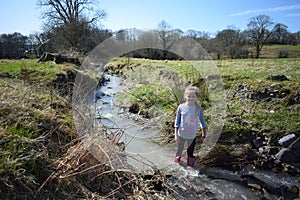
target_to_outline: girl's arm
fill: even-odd
[[[206,128],[202,128],[202,141],[204,141],[206,137]]]
[[[201,128],[202,128],[202,140],[203,142],[206,137],[206,128],[207,128],[204,116],[204,113],[202,108],[200,108],[200,116],[199,116]]]
[[[178,131],[180,126],[181,116],[180,112],[180,108],[178,106],[175,119],[174,128],[175,126],[175,141],[178,142]]]
[[[204,116],[204,114],[203,110],[200,106],[200,111],[199,115],[200,123],[202,129],[205,128],[207,128]]]
[[[178,142],[179,141],[178,138],[178,127],[175,127],[175,141]]]

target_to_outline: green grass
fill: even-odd
[[[24,129],[20,127],[13,127],[15,128],[11,128],[11,129],[7,131],[10,132],[15,135],[17,135],[21,137],[32,138],[36,137],[37,133],[38,132],[34,132],[27,129]]]
[[[70,64],[55,64],[52,62],[44,62],[38,63],[37,59],[12,60],[9,60],[3,59],[5,60],[0,60],[0,75],[8,77],[13,77],[25,80],[31,82],[37,82],[44,83],[50,80],[55,78],[57,73],[63,73],[69,69],[74,69],[74,66]]]
[[[247,59],[245,60],[217,61],[220,71],[222,75],[225,87],[229,93],[235,85],[245,84],[252,88],[254,91],[264,87],[268,88],[272,85],[280,84],[282,89],[283,88],[291,91],[290,96],[294,95],[296,90],[300,89],[300,59],[254,59],[256,60]],[[254,101],[247,99],[235,98],[227,101],[228,106],[231,108],[231,112],[239,115],[236,117],[248,122],[247,127],[249,129],[253,128],[254,129],[265,130],[271,133],[281,133],[281,134],[300,130],[299,120],[300,116],[297,105],[288,105],[288,96],[286,100],[276,99],[276,98],[271,102],[263,100],[261,101]],[[281,81],[269,80],[268,77],[271,74],[283,74],[288,77],[289,81]],[[237,119],[236,123],[227,124],[228,127],[240,127]]]
[[[285,133],[296,132],[300,130],[300,125],[299,121],[300,115],[296,106],[285,106],[280,103],[260,102],[248,102],[248,106],[252,110],[249,112],[244,114],[241,118],[251,123],[247,124],[251,128],[263,130],[272,133]],[[243,108],[239,108],[240,110]]]
[[[144,112],[156,113],[156,117],[159,109],[162,113],[174,111],[178,105],[178,104],[183,102],[183,94],[185,87],[189,84],[195,85],[202,89],[200,100],[203,101],[207,98],[207,93],[204,80],[201,75],[200,71],[195,68],[191,62],[187,61],[169,61],[142,59],[137,59],[117,58],[107,65],[113,66],[116,72],[122,71],[122,74],[127,77],[124,82],[125,86],[130,89],[128,93],[119,95],[117,99],[117,103],[121,104],[132,104],[135,102],[139,103],[141,111]],[[114,67],[118,65],[118,68]]]
[[[124,93],[118,96],[118,100],[122,99],[122,101],[131,104],[138,103],[140,106],[139,110],[143,111],[147,111],[152,117],[161,115],[167,112],[171,112],[177,105],[176,100],[171,92],[171,91],[165,89],[165,88],[158,85],[141,85],[140,87],[132,88],[129,93]]]
[[[269,46],[264,46],[265,51],[266,50],[270,49],[268,50],[272,49],[279,50],[285,49],[291,51],[300,51],[300,45],[267,45]]]
[[[269,74],[284,74],[291,77],[295,81],[299,80],[300,76],[300,59],[246,59],[242,60],[231,60],[215,61],[219,67],[222,76],[229,76],[232,78],[247,78],[251,80],[262,79],[264,81]]]
[[[56,73],[69,68],[73,68],[71,64],[55,64],[52,62],[41,62],[39,63],[37,59],[33,59],[15,60],[9,60],[3,59],[1,60],[0,61],[0,66],[1,72],[13,73],[18,74],[18,72],[20,72],[21,67],[25,67],[29,70],[33,70],[43,72],[47,74],[54,75]]]

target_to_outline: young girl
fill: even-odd
[[[199,89],[196,87],[190,86],[185,89],[184,95],[185,103],[180,104],[178,107],[175,120],[175,140],[177,143],[177,151],[174,157],[174,162],[179,162],[186,142],[187,140],[188,145],[187,154],[188,152],[187,165],[189,166],[193,166],[195,161],[195,157],[193,154],[195,146],[197,131],[198,133],[198,121],[200,121],[200,125],[202,129],[202,141],[204,141],[206,134],[206,125],[202,108],[198,105],[197,100],[199,96]]]

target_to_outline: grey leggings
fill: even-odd
[[[188,146],[187,152],[189,157],[194,157],[193,154],[195,146],[196,140],[196,138],[192,139],[185,139],[179,136],[178,135],[178,140],[179,140],[177,144],[177,149],[176,156],[181,156],[184,148],[184,146],[187,140]]]

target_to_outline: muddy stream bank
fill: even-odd
[[[299,181],[297,177],[292,177],[286,174],[279,174],[269,171],[259,170],[255,170],[250,167],[245,167],[240,171],[231,171],[226,169],[210,167],[198,164],[192,168],[186,166],[186,163],[176,164],[173,161],[173,156],[176,148],[175,143],[162,146],[157,143],[161,138],[159,127],[155,127],[152,123],[141,123],[137,120],[135,120],[135,116],[127,112],[125,108],[116,106],[114,102],[116,94],[123,90],[122,81],[119,77],[111,76],[107,75],[105,84],[96,91],[97,101],[95,105],[96,115],[96,127],[100,124],[105,126],[110,130],[120,129],[124,130],[121,139],[125,146],[124,149],[127,155],[127,160],[131,170],[135,173],[144,173],[153,169],[163,172],[167,177],[166,179],[176,192],[179,199],[277,199],[282,196],[285,199],[292,199],[299,194]]]

